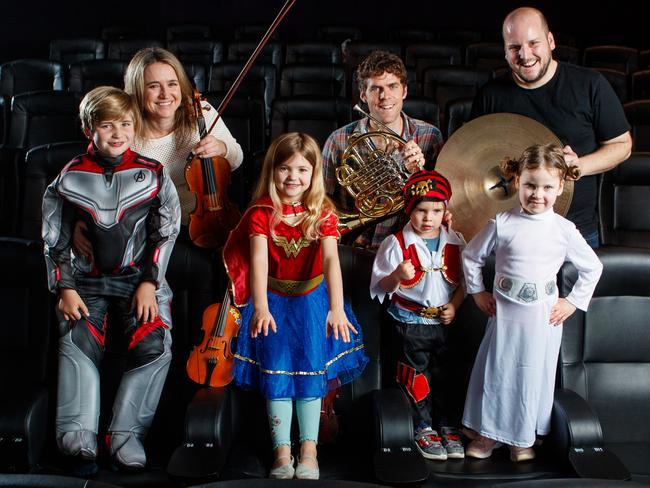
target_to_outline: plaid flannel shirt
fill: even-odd
[[[336,130],[328,138],[323,148],[323,167],[326,192],[333,200],[339,209],[350,210],[354,209],[354,201],[347,191],[338,184],[335,173],[347,146],[347,142],[350,135],[356,132],[365,133],[369,131],[369,118],[363,118]],[[402,112],[404,120],[404,132],[401,136],[407,141],[413,139],[421,149],[425,158],[427,169],[433,169],[436,158],[443,144],[441,132],[435,126],[420,120],[411,118]],[[377,249],[385,237],[401,229],[405,223],[406,219],[405,214],[401,213],[366,229],[355,241],[355,245],[375,250]]]

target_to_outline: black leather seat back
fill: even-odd
[[[480,42],[467,45],[465,52],[465,65],[472,68],[482,70],[490,70],[501,67],[508,67],[505,58],[503,42]]]
[[[602,45],[598,46],[590,46],[585,48],[583,54],[583,62],[584,66],[599,68],[605,68],[618,70],[628,74],[636,71],[638,64],[638,53],[637,49],[625,46],[613,45]]]
[[[82,142],[64,142],[38,146],[28,151],[25,160],[25,168],[21,191],[22,198],[21,213],[22,217],[19,221],[18,235],[25,238],[39,240],[41,239],[42,214],[42,201],[45,190],[67,163],[76,156],[85,152],[88,143]]]
[[[63,65],[57,62],[39,59],[22,59],[5,63],[0,66],[0,94],[7,96],[11,96],[27,92],[39,90],[63,90],[65,81],[64,76]]]
[[[317,28],[317,38],[323,40],[333,42],[340,44],[348,39],[354,41],[362,39],[363,35],[362,30],[358,27],[347,25],[322,25]]]
[[[28,241],[0,237],[0,267],[3,276],[0,282],[0,305],[3,311],[3,325],[0,329],[0,426],[0,472],[20,472],[36,465],[44,448],[48,421],[47,409],[48,399],[48,385],[55,385],[56,365],[50,353],[51,340],[58,330],[52,319],[55,302],[47,287],[42,244],[38,241]]]
[[[555,44],[557,45],[553,51],[553,57],[554,59],[572,64],[580,65],[582,60],[582,54],[579,48],[568,45]]]
[[[403,102],[403,109],[406,114],[413,118],[422,120],[431,124],[440,129],[440,111],[436,102],[428,98],[409,95]]]
[[[303,43],[291,43],[286,46],[286,55],[285,64],[301,64],[305,63],[328,64],[338,64],[342,62],[342,55],[340,45],[332,42],[305,42]]]
[[[645,70],[634,72],[636,73],[631,74],[631,99],[634,100],[650,99],[650,70],[644,69]]]
[[[463,97],[461,98],[451,100],[447,103],[444,120],[445,120],[444,126],[445,130],[444,133],[446,140],[459,128],[466,122],[470,120],[473,101],[473,97]]]
[[[639,210],[647,208],[650,203],[650,153],[633,153],[629,159],[615,168],[603,174],[601,185],[599,207],[599,214],[601,230],[601,240],[604,245],[626,246],[650,248],[650,217],[647,212]]]
[[[202,93],[205,91],[207,84],[207,78],[206,69],[205,65],[200,63],[194,62],[183,62],[183,67],[190,81],[197,90]]]
[[[345,296],[349,301],[363,331],[365,352],[370,360],[362,376],[346,387],[350,394],[347,398],[341,398],[339,403],[351,402],[375,389],[379,389],[381,385],[380,349],[383,318],[382,308],[375,302],[371,300],[369,290],[371,272],[375,254],[369,251],[355,248],[349,246],[339,245],[339,251]]]
[[[18,239],[0,238],[0,267],[2,274],[0,300],[2,304],[4,326],[0,328],[0,390],[8,393],[10,385],[33,383],[44,383],[46,377],[47,353],[50,333],[54,333],[50,320],[53,308],[53,301],[47,288],[44,257],[41,243],[37,241],[25,241]]]
[[[621,102],[622,103],[626,103],[629,99],[629,82],[628,75],[624,72],[609,68],[592,68],[599,72],[610,84]]]
[[[70,66],[69,73],[69,90],[75,92],[84,94],[96,87],[104,85],[112,86],[123,89],[124,87],[124,76],[127,65],[127,61],[108,59],[98,59],[75,63]]]
[[[12,103],[11,118],[11,125],[7,142],[8,147],[26,150],[36,146],[55,142],[81,140],[86,140],[81,130],[78,115],[78,110],[80,99],[78,94],[62,91],[39,91],[14,96]]]
[[[452,100],[463,97],[472,97],[477,94],[478,89],[490,79],[491,75],[490,71],[461,67],[434,67],[425,70],[422,82],[422,94],[427,97],[430,97],[436,100],[441,111],[445,111],[448,103]]]
[[[105,57],[105,44],[102,39],[94,38],[67,38],[65,39],[53,39],[50,43],[50,50],[49,59],[60,63],[65,66],[69,66],[73,63],[87,60],[102,59]]]
[[[210,252],[198,248],[186,241],[180,240],[175,244],[167,270],[166,277],[173,292],[172,309],[172,360],[155,418],[147,437],[148,452],[155,452],[158,462],[166,462],[173,448],[183,441],[183,418],[186,407],[198,386],[189,379],[186,370],[187,360],[194,345],[201,343],[201,332],[203,311],[211,304],[222,301],[223,288],[218,294],[215,284],[215,263]]]
[[[417,43],[432,42],[435,38],[435,33],[432,29],[412,28],[402,28],[389,31],[388,37],[391,41],[398,42],[405,46]]]
[[[277,73],[282,69],[284,57],[283,52],[283,46],[280,42],[272,40],[266,43],[255,62],[269,63],[275,66]],[[258,44],[257,36],[255,41],[247,40],[242,40],[228,44],[227,51],[227,61],[239,61],[242,65],[250,56]]]
[[[633,151],[650,151],[650,100],[645,99],[632,101],[624,104],[625,115],[631,127],[631,132],[633,140]]]
[[[121,60],[128,63],[136,52],[143,48],[154,47],[163,47],[163,43],[155,39],[121,39],[119,40],[112,40],[108,41],[107,58]]]
[[[186,40],[206,40],[211,38],[211,29],[209,25],[203,24],[178,24],[167,26],[165,35],[167,43]]]
[[[280,96],[285,97],[302,96],[300,95],[316,96],[345,97],[347,93],[347,79],[346,72],[343,65],[327,64],[312,64],[297,64],[287,65],[282,69],[280,84]]]
[[[3,163],[0,173],[0,212],[4,235],[15,235],[17,228],[21,198],[20,193],[24,171],[25,154],[28,149],[40,145],[63,141],[85,140],[80,128],[78,113],[79,98],[78,94],[62,91],[48,91],[44,92],[31,92],[14,96],[12,104],[11,119],[11,126],[2,155]]]
[[[283,133],[295,131],[306,132],[315,138],[321,147],[332,132],[350,121],[350,104],[346,99],[338,98],[302,97],[304,98],[276,98],[273,103],[271,127],[271,140]]]
[[[647,414],[650,409],[650,337],[647,318],[650,307],[650,250],[612,247],[599,249],[598,254],[605,267],[587,312],[577,311],[564,325],[560,362],[560,375],[562,386],[576,392],[588,401],[596,412],[601,423],[606,444],[613,442],[646,442],[650,437],[650,420]],[[566,265],[563,269],[561,284],[561,295],[568,294],[577,276],[574,266]]]
[[[276,95],[277,83],[277,71],[273,64],[258,61],[252,65],[244,80],[239,84],[238,94],[242,94],[258,96],[263,99],[265,104],[266,120],[269,121],[271,113],[271,105]],[[213,92],[225,92],[230,88],[240,72],[243,66],[242,61],[235,61],[233,62],[226,62],[212,65],[210,69],[208,91]]]
[[[632,475],[632,479],[646,482],[650,481],[650,468],[647,461],[650,457],[650,421],[647,414],[650,409],[650,335],[648,331],[648,311],[650,307],[650,249],[603,246],[597,252],[605,267],[587,312],[578,311],[565,322],[560,357],[560,379],[562,387],[572,390],[584,398],[596,414],[601,426],[605,447],[619,458]],[[578,275],[573,267],[568,265],[563,268],[560,294],[567,294]]]
[[[5,143],[9,129],[11,100],[14,95],[39,90],[63,90],[66,82],[62,63],[40,59],[21,59],[3,63],[0,67],[0,143]]]
[[[462,52],[460,46],[451,44],[439,44],[427,42],[409,45],[405,51],[405,63],[408,68],[415,70],[418,80],[422,80],[424,70],[429,67],[462,65]]]
[[[234,27],[234,38],[238,41],[259,41],[265,34],[268,29],[267,25],[256,23],[249,23],[245,24],[241,24]],[[275,42],[280,41],[280,33],[277,29],[270,35],[270,40]]]
[[[224,48],[223,43],[207,39],[186,39],[168,42],[168,49],[178,57],[182,62],[197,63],[201,63],[207,67],[214,63],[218,63],[223,61]]]

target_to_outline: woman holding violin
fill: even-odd
[[[176,187],[181,204],[183,226],[188,224],[190,214],[196,206],[196,195],[189,188],[185,175],[185,169],[189,153],[202,158],[222,157],[228,161],[232,170],[240,166],[243,159],[242,149],[230,132],[221,118],[217,122],[212,132],[201,139],[197,127],[196,117],[192,106],[193,88],[180,62],[175,55],[163,48],[144,48],[137,52],[130,61],[125,77],[125,91],[134,96],[143,114],[143,128],[136,140],[133,149],[141,154],[159,161],[168,169],[170,176]],[[217,115],[215,109],[206,102],[202,102],[202,109],[206,124],[209,128]]]
[[[243,151],[220,117],[210,133],[201,138],[197,125],[197,118],[193,104],[193,87],[181,63],[173,53],[161,48],[155,47],[139,50],[130,61],[125,76],[125,91],[135,97],[142,114],[142,125],[131,149],[142,155],[157,160],[166,168],[177,190],[181,206],[181,230],[177,242],[189,242],[188,229],[191,214],[197,205],[198,194],[190,189],[185,174],[188,156],[192,154],[201,158],[224,158],[233,170],[242,165]],[[84,234],[84,225],[77,225],[74,234],[74,248],[87,256],[92,257],[92,246]],[[200,102],[206,126],[211,127],[217,116],[216,110],[207,102]],[[213,232],[225,241],[230,229],[213,228]]]

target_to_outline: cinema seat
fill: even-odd
[[[650,337],[647,318],[650,305],[650,249],[615,247],[599,248],[597,253],[605,267],[587,312],[577,311],[565,322],[559,364],[559,376],[562,389],[556,392],[556,403],[554,429],[557,435],[563,438],[563,444],[574,468],[581,476],[618,479],[625,479],[631,476],[634,481],[650,483],[650,420],[647,414],[650,409]],[[578,274],[572,266],[565,266],[559,288],[561,294],[567,294]]]
[[[56,327],[52,320],[54,301],[47,287],[42,242],[7,238],[0,238],[0,306],[3,312],[2,326],[0,330],[0,427],[0,472],[25,472],[39,464],[46,442],[48,415],[48,403],[51,399],[47,381],[53,377],[47,372],[56,367],[51,361],[50,334],[55,334]]]

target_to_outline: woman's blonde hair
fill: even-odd
[[[83,98],[79,107],[79,114],[82,130],[86,133],[92,133],[99,122],[113,120],[119,120],[127,114],[131,114],[133,118],[134,129],[136,132],[140,129],[141,123],[141,114],[134,98],[121,89],[110,86],[99,86],[88,92]]]
[[[178,79],[182,97],[180,105],[176,111],[174,128],[176,147],[180,148],[188,145],[197,131],[192,105],[193,87],[181,63],[173,53],[158,47],[150,47],[139,50],[132,58],[127,68],[125,76],[125,91],[134,96],[144,118],[144,123],[142,129],[137,136],[143,137],[145,123],[148,115],[144,111],[145,90],[144,73],[147,67],[158,62],[169,65],[175,72]]]
[[[556,144],[550,143],[533,145],[525,149],[518,159],[507,158],[501,161],[500,168],[505,177],[509,179],[520,175],[524,169],[534,170],[540,167],[558,170],[561,179],[577,179],[580,175],[580,169],[575,165],[568,165],[565,160],[562,148]]]
[[[302,197],[302,203],[307,213],[300,224],[304,235],[309,240],[315,240],[321,237],[320,224],[334,211],[334,207],[330,199],[326,196],[323,178],[323,171],[321,151],[315,139],[304,133],[293,132],[281,135],[272,142],[265,155],[261,174],[253,196],[254,201],[266,195],[270,196],[275,210],[271,225],[271,232],[274,236],[274,228],[279,222],[282,215],[282,203],[274,182],[274,169],[291,158],[294,154],[301,154],[311,165],[313,169],[309,188]]]

